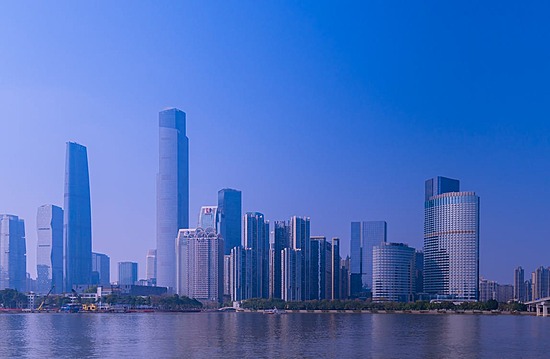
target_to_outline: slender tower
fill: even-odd
[[[186,116],[184,112],[173,108],[159,112],[159,172],[157,176],[157,285],[170,288],[175,291],[176,285],[176,239],[179,229],[189,229],[189,145],[186,133]]]
[[[87,153],[86,147],[76,143],[68,142],[66,149],[65,185],[64,194],[64,256],[63,254],[65,284],[64,291],[71,292],[73,285],[84,284],[91,284],[92,260],[92,244],[91,211],[89,177]]]
[[[46,293],[53,287],[52,292],[57,294],[63,292],[63,211],[60,207],[49,204],[38,207],[37,216],[37,292],[42,294]]]

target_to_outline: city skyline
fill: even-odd
[[[142,279],[146,250],[155,247],[155,177],[158,167],[157,112],[167,106],[177,106],[188,113],[188,135],[191,140],[190,213],[195,214],[202,205],[216,205],[216,192],[224,187],[242,190],[242,212],[261,211],[268,220],[283,220],[297,214],[311,217],[311,234],[340,238],[342,257],[349,253],[349,222],[383,219],[388,223],[388,241],[422,248],[422,224],[423,180],[439,175],[457,178],[483,198],[480,233],[480,275],[504,283],[512,283],[513,269],[520,265],[529,273],[546,262],[550,229],[545,220],[550,192],[544,181],[550,171],[546,162],[550,149],[547,98],[547,36],[541,10],[530,4],[523,7],[466,7],[464,12],[456,12],[447,4],[409,4],[397,9],[387,4],[356,4],[350,9],[308,4],[271,4],[260,7],[245,3],[238,13],[228,4],[211,5],[189,2],[159,7],[136,3],[130,17],[126,8],[113,6],[107,17],[102,7],[82,4],[56,9],[39,3],[28,9],[19,4],[6,5],[0,17],[0,29],[5,35],[0,70],[0,117],[4,126],[0,138],[0,149],[9,155],[5,166],[16,169],[2,178],[0,213],[12,213],[26,220],[28,271],[36,277],[36,208],[47,203],[63,206],[63,145],[68,139],[89,146],[94,238],[93,250],[110,255],[113,263],[137,259]],[[527,210],[518,212],[510,203],[520,202]],[[532,244],[517,247],[518,241]]]

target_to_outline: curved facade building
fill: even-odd
[[[407,302],[413,300],[413,296],[415,249],[401,243],[391,243],[383,242],[373,247],[373,299],[381,301]]]
[[[427,181],[426,188],[438,188],[435,184],[431,186],[427,183],[445,182],[454,184],[446,189],[450,192],[440,193],[435,190],[426,196],[425,207],[424,238],[424,291],[434,296],[444,298],[472,301],[478,300],[479,270],[479,197],[473,192],[460,192],[458,181],[438,177]]]
[[[186,116],[184,112],[173,108],[159,112],[159,172],[157,176],[157,285],[174,289],[176,288],[176,261],[175,242],[179,229],[189,228],[189,168],[188,159],[189,145],[186,133]]]
[[[63,211],[60,207],[53,205],[43,205],[38,208],[37,215],[37,292],[41,294],[45,294],[53,287],[52,293],[61,293],[63,290]]]
[[[92,244],[91,211],[89,176],[87,153],[86,147],[76,143],[68,142],[66,152],[65,184],[64,195],[64,259],[65,291],[70,292],[73,285],[82,285],[91,284],[92,262]]]

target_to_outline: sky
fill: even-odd
[[[504,283],[512,283],[514,267],[522,265],[528,274],[540,265],[550,266],[550,163],[550,22],[546,21],[550,5],[542,1],[519,2],[513,1],[408,2],[404,1],[191,1],[5,2],[0,5],[0,146],[3,166],[0,182],[0,213],[17,214],[26,221],[27,267],[33,278],[36,274],[36,209],[44,203],[63,205],[65,142],[74,140],[88,147],[92,199],[93,250],[110,255],[112,281],[117,279],[117,261],[138,261],[140,277],[144,277],[146,250],[156,246],[155,176],[158,170],[158,111],[175,106],[187,113],[187,130],[190,143],[190,223],[195,223],[201,205],[216,205],[218,189],[229,187],[243,190],[243,211],[260,211],[270,220],[284,220],[293,215],[311,216],[311,234],[342,238],[343,253],[349,253],[350,221],[387,220],[388,240],[422,248],[424,180],[439,175],[461,180],[461,190],[474,191],[481,197],[480,275]]]

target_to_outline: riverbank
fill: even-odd
[[[432,315],[494,315],[505,315],[528,316],[536,316],[536,312],[521,312],[499,311],[464,310],[285,310],[282,314],[304,313],[317,314],[329,313],[336,314],[403,314]],[[263,310],[240,309],[237,313],[267,313]]]

